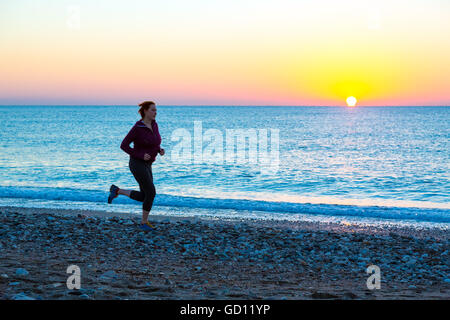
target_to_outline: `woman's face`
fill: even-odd
[[[155,120],[157,113],[156,105],[152,105],[146,110],[144,110],[146,120]]]

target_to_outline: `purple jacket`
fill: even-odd
[[[161,139],[156,121],[152,121],[152,126],[153,132],[144,124],[142,120],[138,120],[123,140],[121,144],[120,148],[131,156],[138,159],[144,160],[144,154],[147,153],[152,157],[148,162],[153,163],[157,155],[160,150]],[[134,142],[133,148],[129,147],[131,142]]]

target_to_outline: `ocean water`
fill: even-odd
[[[221,218],[229,216],[247,218],[338,221],[426,225],[434,225],[446,228],[450,225],[450,107],[324,107],[158,106],[157,120],[166,154],[152,165],[157,195],[154,204],[154,213],[172,215],[197,215]],[[110,205],[106,203],[109,187],[113,183],[124,189],[137,189],[137,185],[128,167],[129,156],[119,148],[121,141],[139,118],[136,106],[0,106],[0,205],[58,208],[74,208],[141,213],[141,204],[122,196]],[[236,148],[227,149],[227,129],[257,133],[257,141],[238,144]],[[211,149],[210,133],[218,137],[211,162],[206,156]],[[258,157],[264,149],[263,136],[267,133],[267,157]],[[237,153],[239,149],[246,158],[226,158]]]

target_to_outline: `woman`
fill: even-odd
[[[160,148],[161,138],[158,130],[158,126],[155,120],[157,112],[156,105],[153,101],[146,101],[139,104],[140,108],[138,112],[140,113],[142,119],[136,122],[122,142],[120,148],[130,155],[129,166],[132,173],[139,185],[140,191],[129,190],[121,189],[114,185],[111,185],[108,203],[111,203],[113,199],[120,195],[124,195],[138,201],[143,202],[143,209],[142,220],[140,226],[144,231],[149,231],[154,227],[148,222],[148,218],[156,193],[155,187],[153,183],[152,169],[152,165],[158,153],[162,156],[165,154],[164,149]],[[130,142],[134,143],[133,148],[130,147]]]

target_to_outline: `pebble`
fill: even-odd
[[[36,300],[36,299],[26,295],[24,292],[19,292],[21,293],[15,294],[12,298],[12,300]]]
[[[108,270],[110,271],[107,271],[100,276],[100,279],[108,280],[112,279],[116,279],[120,278],[120,276],[112,270]]]
[[[25,276],[29,275],[29,273],[26,269],[22,268],[17,268],[15,272],[15,274],[21,276]]]
[[[2,245],[9,250],[17,244],[21,255],[24,247],[30,249],[35,245],[40,254],[52,253],[48,257],[56,263],[63,261],[60,257],[69,257],[76,251],[90,269],[102,270],[93,274],[102,280],[107,292],[111,287],[108,281],[125,278],[132,282],[133,271],[139,270],[138,275],[151,265],[158,267],[152,271],[148,270],[149,274],[158,275],[159,270],[169,270],[153,283],[142,280],[138,286],[154,287],[158,284],[173,285],[169,278],[178,285],[180,278],[173,273],[172,266],[183,264],[187,266],[184,271],[193,270],[199,279],[193,281],[192,288],[198,287],[198,283],[209,283],[206,275],[216,268],[211,262],[228,272],[239,271],[238,277],[251,274],[259,280],[260,270],[268,271],[266,275],[283,277],[285,270],[313,279],[335,279],[336,283],[350,277],[368,277],[365,272],[368,265],[374,264],[380,267],[384,279],[403,284],[403,288],[413,282],[420,288],[424,285],[450,283],[447,271],[448,239],[435,244],[435,238],[427,240],[401,237],[395,234],[379,236],[322,231],[284,230],[271,227],[259,228],[240,223],[234,224],[191,222],[190,220],[157,222],[157,229],[150,234],[141,233],[131,218],[81,218],[62,217],[39,220],[37,216],[32,233],[15,224],[17,217],[2,220],[7,232],[2,233]],[[2,270],[1,278],[8,278],[7,274],[22,276],[36,273],[32,267],[11,269]],[[99,297],[98,291],[86,292],[80,290],[78,294],[80,298],[90,299]],[[55,288],[64,285],[56,282],[64,280],[55,277],[44,285]],[[316,297],[334,298],[334,292],[316,292]],[[354,298],[348,287],[340,298]],[[212,296],[221,296],[215,288],[207,287]],[[261,297],[281,296],[274,291]],[[263,290],[261,286],[253,294],[259,296]],[[17,286],[22,282],[10,282],[8,286]],[[236,288],[235,292],[245,292],[240,288]],[[286,297],[293,297],[292,290]],[[226,269],[230,265],[237,268]],[[186,287],[187,279],[182,285]],[[121,270],[119,274],[113,270]]]
[[[408,266],[412,266],[417,263],[417,260],[415,259],[411,259],[405,264]]]

